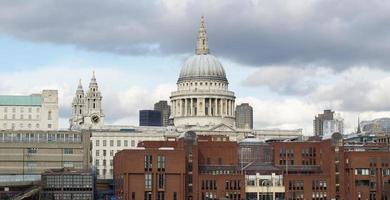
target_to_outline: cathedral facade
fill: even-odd
[[[186,60],[181,70],[179,78],[177,82],[177,91],[171,92],[171,116],[176,127],[195,127],[214,126],[222,124],[230,127],[234,127],[235,119],[235,97],[234,92],[228,90],[228,81],[223,66],[215,56],[211,55],[209,51],[207,34],[203,17],[202,17],[198,34],[195,54]]]
[[[102,96],[100,90],[99,92],[98,84],[96,80],[95,74],[94,72],[89,85],[88,91],[85,94],[82,86],[81,79],[80,81],[74,97],[72,103],[72,115],[70,119],[70,130],[93,129],[101,129],[104,125],[104,115],[102,109]]]

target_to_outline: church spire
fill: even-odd
[[[209,54],[208,41],[206,29],[204,20],[204,16],[202,16],[200,22],[200,27],[199,29],[197,41],[196,54],[200,55],[203,54]]]
[[[77,90],[83,90],[82,83],[81,84],[81,79],[79,79],[79,82]]]
[[[97,83],[95,75],[95,71],[93,71],[93,73],[89,86],[90,88],[95,87],[97,87]]]
[[[358,116],[358,122],[357,133],[361,133],[360,122],[360,116]]]

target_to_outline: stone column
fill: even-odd
[[[184,99],[184,114],[183,112],[184,116],[187,116],[187,99]]]
[[[224,100],[221,98],[220,97],[219,104],[220,116],[223,116],[222,101]]]
[[[215,103],[214,101],[215,110],[214,108],[215,112],[215,115],[218,116],[218,99],[216,98],[214,98]]]
[[[209,99],[209,105],[208,110],[209,116],[212,116],[211,110],[212,112],[211,106],[212,108],[212,102],[210,97]]]
[[[193,104],[193,98],[191,98],[190,103],[191,103],[190,110],[190,115],[193,116],[194,115],[194,111],[193,107],[194,109]]]

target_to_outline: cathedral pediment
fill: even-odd
[[[222,123],[220,124],[219,124],[215,126],[210,128],[209,131],[224,132],[236,132],[236,128],[235,130],[234,128],[223,123]]]

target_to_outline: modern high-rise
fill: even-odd
[[[156,110],[140,110],[139,113],[139,126],[162,126],[161,117],[161,112]]]
[[[58,94],[57,90],[44,90],[39,94],[33,94],[24,96],[10,95],[0,95],[0,130],[58,130]]]
[[[163,100],[160,101],[154,104],[154,110],[160,111],[161,113],[161,122],[164,127],[169,125],[170,110],[170,106],[169,106],[167,101]]]
[[[333,120],[334,116],[334,111],[330,110],[324,110],[324,113],[320,114],[318,114],[315,118],[313,122],[313,127],[314,135],[319,136],[323,136],[324,127],[323,127],[325,119],[326,120]]]
[[[344,119],[338,114],[336,114],[332,120],[324,120],[323,123],[323,137],[330,138],[333,133],[337,132],[343,134],[344,130]]]
[[[237,128],[246,129],[253,129],[253,108],[247,103],[243,103],[241,104],[236,106],[235,114],[236,116],[236,126]]]

